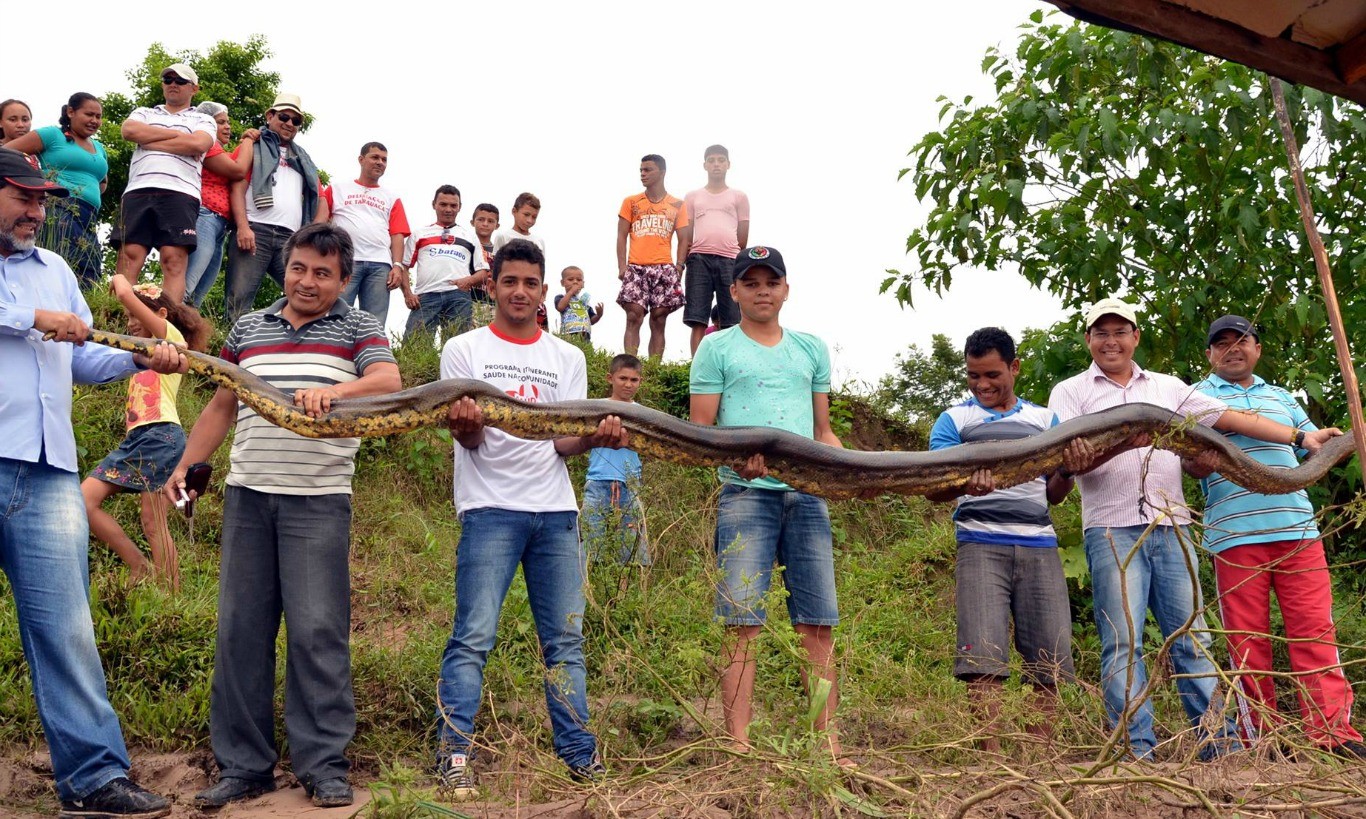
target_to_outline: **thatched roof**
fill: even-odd
[[[1294,83],[1310,86],[1366,105],[1366,0],[1046,0],[1072,16],[1091,23],[1161,38],[1216,56],[1253,67]]]

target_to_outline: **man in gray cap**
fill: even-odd
[[[1207,459],[1183,460],[1187,472],[1199,478],[1207,500],[1204,513],[1204,547],[1212,553],[1221,615],[1239,691],[1249,707],[1240,708],[1243,733],[1250,738],[1280,722],[1272,673],[1271,598],[1273,591],[1284,622],[1289,660],[1306,736],[1323,750],[1352,759],[1366,759],[1362,735],[1350,724],[1353,696],[1337,647],[1331,580],[1312,505],[1305,491],[1270,496],[1248,491],[1215,472]],[[1268,443],[1230,432],[1229,439],[1251,458],[1275,468],[1295,468],[1305,438],[1317,428],[1288,391],[1270,384],[1254,373],[1262,352],[1257,328],[1243,316],[1225,315],[1211,324],[1206,354],[1214,373],[1195,387],[1234,408],[1271,418],[1296,429],[1293,439]]]
[[[196,227],[201,197],[201,176],[203,156],[214,145],[217,129],[214,119],[192,108],[192,99],[199,89],[197,73],[190,66],[176,62],[161,71],[164,104],[135,109],[121,127],[122,137],[137,144],[131,161],[128,180],[110,241],[119,250],[115,272],[136,283],[151,247],[159,249],[164,291],[176,304],[184,300],[187,258],[197,245]]]
[[[268,275],[284,288],[285,244],[302,225],[329,220],[329,210],[322,193],[318,169],[307,152],[295,143],[295,137],[306,121],[299,95],[280,93],[266,113],[267,127],[262,130],[247,177],[232,184],[230,195],[236,238],[229,246],[226,287],[227,323],[229,327],[241,316],[251,311],[263,276]]]
[[[1195,568],[1198,564],[1189,527],[1192,518],[1184,500],[1179,456],[1153,447],[1147,435],[1102,453],[1078,439],[1065,452],[1065,468],[1049,477],[1050,495],[1064,496],[1077,476],[1081,483],[1083,538],[1092,582],[1095,618],[1102,645],[1102,692],[1111,725],[1127,717],[1128,744],[1137,759],[1152,759],[1157,741],[1147,671],[1143,656],[1143,625],[1150,607],[1165,638],[1171,638],[1170,653],[1181,701],[1192,726],[1201,733],[1200,759],[1206,761],[1241,747],[1230,719],[1208,736],[1202,722],[1214,703],[1217,672],[1210,658],[1210,636],[1202,614],[1204,603]],[[1126,403],[1145,402],[1185,415],[1197,423],[1267,441],[1290,442],[1299,430],[1229,406],[1196,390],[1175,377],[1142,369],[1132,358],[1140,340],[1135,307],[1119,299],[1110,297],[1094,304],[1085,316],[1085,340],[1094,361],[1089,369],[1056,385],[1048,403],[1061,422]],[[1315,452],[1340,429],[1309,432],[1302,441],[1305,448]]]
[[[0,567],[8,578],[38,713],[49,750],[63,817],[160,817],[170,812],[170,802],[128,780],[130,762],[117,716],[110,705],[90,613],[88,563],[89,531],[79,484],[76,444],[71,423],[72,383],[108,383],[148,368],[165,373],[184,372],[188,364],[172,345],[161,345],[150,359],[85,342],[92,318],[73,272],[59,255],[34,246],[37,232],[44,222],[47,195],[66,197],[69,191],[45,179],[18,151],[0,148],[0,357],[6,387],[0,394]]]

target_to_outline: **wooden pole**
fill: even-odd
[[[1269,77],[1269,84],[1276,115],[1282,134],[1303,226],[1313,257],[1322,290],[1339,366],[1343,379],[1356,450],[1362,467],[1366,469],[1366,422],[1363,418],[1361,395],[1325,248],[1316,226],[1314,214],[1299,157],[1299,150],[1290,119],[1287,112],[1281,81],[1275,77]]]

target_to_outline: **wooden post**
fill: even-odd
[[[1299,209],[1307,239],[1311,249],[1324,299],[1337,357],[1344,383],[1355,446],[1362,467],[1366,470],[1366,422],[1363,418],[1361,395],[1325,248],[1315,223],[1315,218],[1299,157],[1299,150],[1285,103],[1281,81],[1275,77],[1269,77],[1269,86],[1284,142]]]

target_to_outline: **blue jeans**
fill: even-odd
[[[63,257],[76,275],[82,289],[87,290],[99,283],[103,274],[104,251],[98,236],[98,211],[93,205],[78,197],[73,196],[62,200],[49,200],[49,224],[43,228],[43,246]]]
[[[617,564],[650,566],[651,561],[647,539],[644,532],[642,511],[632,486],[638,479],[631,481],[585,480],[583,494],[582,529],[589,551],[596,561],[606,555],[613,556]]]
[[[226,326],[230,328],[240,316],[252,311],[256,296],[263,276],[268,275],[283,289],[285,264],[284,246],[295,231],[285,227],[261,223],[249,223],[255,238],[255,250],[249,253],[241,250],[237,243],[235,233],[229,238],[227,277],[225,292],[226,314]]]
[[[788,592],[787,606],[791,623],[832,627],[839,623],[833,562],[833,544],[827,504],[823,499],[802,492],[763,489],[727,484],[722,487],[718,504],[715,549],[722,578],[716,593],[715,614],[728,625],[761,625],[766,621],[765,597],[769,590],[775,563],[783,567],[783,580]]]
[[[471,329],[473,302],[469,292],[457,289],[452,290],[426,293],[418,295],[420,305],[418,309],[410,312],[405,329],[405,336],[421,327],[434,334],[444,326],[450,326],[456,334]]]
[[[90,614],[88,563],[89,531],[77,474],[42,465],[0,458],[0,563],[12,587],[24,655],[28,664],[36,705],[50,752],[58,792],[62,799],[81,799],[117,777],[125,776],[130,764],[118,719],[110,704]]]
[[[1084,530],[1086,554],[1093,585],[1095,619],[1101,640],[1102,692],[1110,725],[1116,725],[1127,709],[1133,709],[1128,721],[1129,744],[1134,755],[1142,760],[1151,757],[1156,743],[1150,694],[1144,692],[1149,680],[1143,657],[1143,631],[1147,610],[1151,609],[1165,639],[1189,622],[1189,631],[1172,642],[1170,652],[1182,705],[1192,725],[1198,727],[1210,706],[1218,678],[1209,654],[1211,640],[1202,612],[1204,604],[1198,578],[1198,558],[1186,527],[1156,526],[1139,545],[1146,526],[1110,528],[1094,527]],[[1237,735],[1232,721],[1225,716],[1219,735]]]
[[[438,690],[438,733],[443,757],[452,753],[469,753],[487,656],[494,646],[500,611],[517,567],[521,563],[546,670],[544,685],[556,752],[570,768],[590,764],[596,752],[596,737],[586,729],[589,717],[582,643],[585,561],[580,545],[575,511],[538,513],[482,508],[464,512],[456,566],[456,612],[453,633],[443,653]]]
[[[187,298],[196,308],[200,306],[217,280],[222,263],[224,240],[228,231],[228,219],[200,205],[196,224],[197,244],[188,259],[186,273],[186,288]]]
[[[393,265],[387,263],[364,261],[355,261],[352,276],[343,289],[340,299],[349,305],[357,306],[357,297],[361,309],[374,315],[379,321],[381,327],[385,327],[390,299],[390,292],[387,286],[387,279]]]

